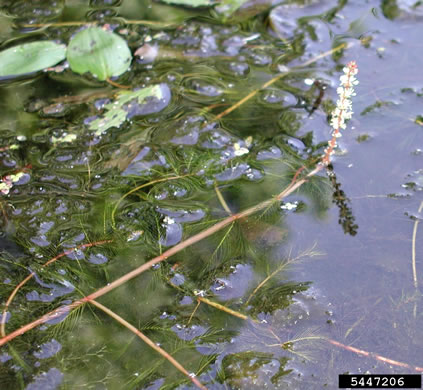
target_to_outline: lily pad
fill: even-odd
[[[111,77],[120,75],[127,71],[130,65],[132,59],[132,55],[125,40],[113,32],[106,31],[99,27],[91,27],[77,33],[70,41],[67,51],[67,59],[72,70],[77,73],[81,74],[90,72],[100,80],[105,80]]]
[[[125,120],[130,119],[135,116],[144,115],[159,112],[169,104],[171,96],[170,90],[167,84],[159,84],[132,91],[120,91],[117,96],[116,100],[104,106],[107,111],[103,117],[96,119],[89,124],[89,130],[95,130],[95,135],[99,135],[112,127],[119,127],[123,124]]]
[[[55,65],[65,59],[66,51],[66,47],[67,46],[50,41],[37,41],[29,43],[16,46],[0,52],[0,77],[4,77],[17,76],[36,72]]]

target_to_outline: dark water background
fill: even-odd
[[[170,102],[159,112],[135,117],[122,126],[98,136],[89,131],[87,118],[101,115],[106,99],[112,98],[115,88],[88,75],[76,75],[68,69],[60,73],[39,73],[18,79],[0,81],[0,169],[2,176],[23,170],[24,176],[1,201],[1,294],[3,304],[17,284],[33,270],[37,275],[20,290],[8,309],[7,333],[59,306],[85,296],[181,241],[227,216],[214,187],[218,188],[233,213],[275,196],[310,155],[317,155],[330,135],[328,116],[336,99],[336,88],[344,65],[354,59],[360,66],[352,117],[333,162],[338,191],[325,175],[270,209],[213,235],[98,300],[158,342],[210,389],[337,389],[338,373],[405,374],[423,366],[423,324],[421,284],[423,280],[421,213],[423,178],[423,85],[422,70],[423,5],[413,1],[335,1],[249,2],[230,18],[208,9],[185,9],[143,0],[103,1],[1,1],[0,27],[1,49],[32,40],[51,39],[67,43],[80,25],[29,26],[43,23],[88,22],[108,23],[127,40],[132,52],[146,43],[159,49],[159,56],[151,64],[135,59],[130,70],[115,81],[134,88],[163,82],[171,92]],[[145,389],[194,388],[183,375],[126,329],[92,306],[85,306],[56,324],[45,324],[10,342],[0,350],[0,381],[2,389]],[[352,46],[295,70],[214,124],[212,118],[276,75],[343,44]],[[71,248],[108,238],[113,243],[77,250],[43,269],[41,264]],[[195,299],[200,295],[249,317],[245,321]],[[117,202],[130,190],[147,182],[180,175],[189,175],[176,180],[153,183]],[[76,133],[73,143],[58,143],[53,139]],[[407,364],[403,367],[380,361],[379,356]],[[153,27],[124,21],[145,20],[157,22]],[[370,357],[347,349],[347,345],[369,353]],[[415,274],[412,265],[412,246],[416,251]],[[75,102],[63,98],[79,95]]]

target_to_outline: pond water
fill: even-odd
[[[194,8],[137,0],[2,1],[0,11],[0,50],[37,40],[53,40],[65,44],[90,22],[106,27],[125,39],[134,55],[130,69],[108,83],[88,74],[79,75],[67,67],[0,80],[0,140],[1,204],[0,274],[4,336],[62,306],[66,309],[7,342],[0,349],[0,388],[5,389],[196,389],[196,385],[120,322],[90,302],[71,310],[67,307],[231,215],[271,199],[289,185],[299,167],[311,172],[331,135],[329,119],[337,99],[337,89],[344,65],[353,60],[359,65],[357,95],[352,98],[354,114],[339,142],[328,174],[322,170],[281,201],[274,201],[247,217],[232,222],[162,261],[96,299],[100,303],[134,326],[172,356],[209,389],[337,389],[339,374],[415,374],[423,372],[423,253],[421,220],[423,215],[423,53],[423,4],[404,0],[329,0],[228,2]],[[155,86],[155,97],[116,106],[123,95],[119,85],[135,90]],[[28,275],[33,275],[12,295],[13,291]],[[116,113],[124,117],[116,126]]]

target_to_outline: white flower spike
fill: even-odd
[[[353,86],[358,84],[358,80],[354,77],[358,72],[358,68],[355,61],[351,61],[343,69],[344,73],[340,78],[340,85],[337,89],[337,93],[339,97],[336,108],[332,113],[330,124],[333,130],[332,134],[332,138],[328,143],[321,161],[322,165],[328,165],[330,162],[330,157],[334,152],[335,147],[337,146],[336,139],[342,136],[341,129],[345,129],[347,120],[351,119],[353,113],[352,106],[351,97],[356,95],[355,94]]]

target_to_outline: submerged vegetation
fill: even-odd
[[[345,340],[333,334],[333,313],[303,270],[322,254],[317,235],[292,246],[297,221],[311,215],[323,224],[333,203],[338,206],[341,231],[356,237],[358,228],[348,197],[340,188],[331,156],[345,154],[345,145],[336,148],[340,132],[352,115],[351,106],[357,66],[353,59],[369,48],[369,40],[354,30],[362,27],[340,17],[354,11],[346,2],[294,1],[260,5],[242,1],[164,1],[187,9],[157,2],[111,1],[80,2],[82,11],[67,2],[5,2],[0,15],[8,29],[0,31],[3,42],[0,53],[1,133],[2,250],[0,254],[3,312],[1,319],[0,384],[5,388],[50,389],[105,388],[109,389],[234,388],[311,388],[301,371],[323,362],[315,356],[323,353],[333,363],[332,348],[368,358],[372,364],[385,364],[420,373],[422,364],[405,356],[388,356],[390,351],[371,352],[350,346],[349,337],[361,321],[355,319],[344,334]],[[332,377],[321,377],[316,388],[335,383],[342,366],[336,366]],[[413,260],[414,297],[419,295],[417,269]],[[421,320],[416,299],[410,320]],[[323,24],[331,30],[331,39],[321,33]],[[341,87],[337,89],[337,79],[342,70]],[[371,117],[375,109],[363,110]]]

